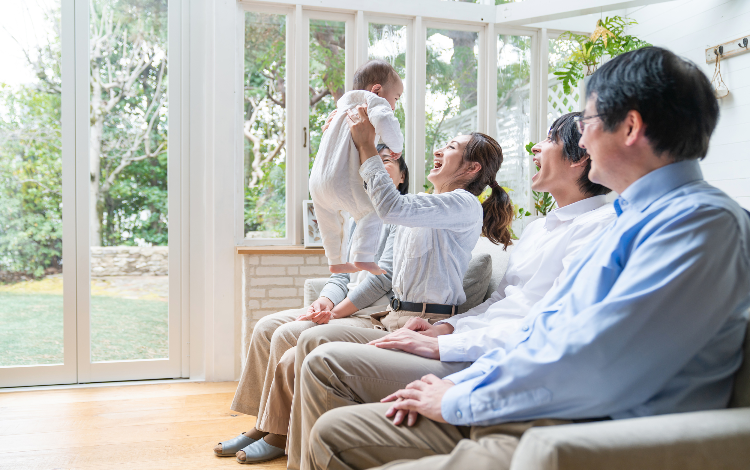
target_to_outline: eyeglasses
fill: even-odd
[[[596,114],[598,115],[585,116],[581,115],[577,116],[574,117],[574,121],[576,124],[578,130],[581,135],[583,134],[585,127],[585,123],[584,121],[602,116],[604,115],[602,114]]]

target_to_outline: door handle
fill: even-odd
[[[305,127],[303,127],[303,148],[306,148],[307,144],[307,128]]]

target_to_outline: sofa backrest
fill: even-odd
[[[745,336],[743,347],[744,359],[742,364],[735,376],[732,398],[730,402],[730,407],[750,407],[750,320]],[[748,217],[750,217],[750,211],[746,210]]]
[[[743,348],[744,358],[742,365],[736,374],[732,396],[730,403],[730,407],[750,407],[750,322],[748,322],[747,330],[745,336]]]
[[[489,298],[496,289],[506,272],[510,255],[514,245],[509,246],[505,251],[501,245],[496,245],[491,242],[485,237],[480,237],[475,247],[471,252],[475,255],[478,253],[486,253],[490,255],[492,260],[492,269],[490,281],[484,299]]]

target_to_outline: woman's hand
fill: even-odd
[[[322,133],[324,133],[329,127],[331,122],[335,116],[337,112],[337,109],[336,109],[330,113],[321,129]]]
[[[308,307],[307,312],[297,317],[296,321],[308,321],[312,320],[313,314],[325,311],[329,312],[335,307],[332,301],[326,297],[322,296],[317,299]]]
[[[439,325],[433,325],[423,318],[419,317],[412,317],[407,322],[403,328],[417,332],[423,335],[434,337],[442,335],[451,334],[454,330],[453,326],[447,323],[442,323]]]
[[[323,310],[318,312],[312,313],[310,320],[319,325],[327,324],[331,319],[336,318],[332,311],[328,310]]]
[[[376,136],[374,128],[368,119],[366,106],[359,105],[354,112],[351,110],[347,111],[347,122],[351,131],[353,141],[360,155],[360,162],[363,163],[371,157],[378,155],[374,141]]]

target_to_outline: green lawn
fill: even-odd
[[[91,296],[91,346],[92,362],[160,358],[168,358],[168,302],[157,300],[139,300],[105,296]],[[62,295],[51,294],[0,292],[0,366],[60,364],[63,358],[63,336]]]

